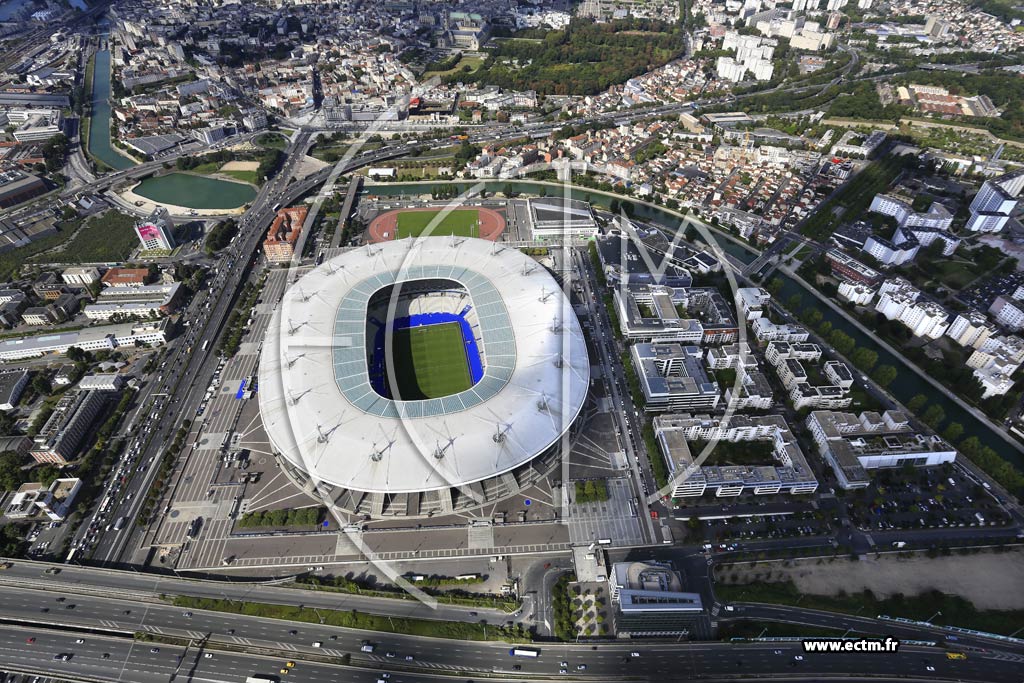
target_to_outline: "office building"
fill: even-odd
[[[18,369],[4,372],[0,372],[0,410],[11,410],[16,407],[24,390],[28,383],[29,373],[25,370]]]
[[[696,497],[711,493],[718,497],[729,497],[747,493],[758,495],[788,494],[809,494],[817,490],[818,483],[793,433],[781,415],[750,416],[733,414],[727,422],[707,415],[684,414],[657,415],[653,421],[655,435],[670,472],[674,497]],[[727,443],[762,441],[771,445],[771,459],[763,464],[753,465],[728,463]],[[704,462],[695,462],[709,442],[718,441]]]
[[[168,211],[162,207],[158,207],[148,218],[136,222],[135,227],[136,234],[144,251],[164,250],[168,251],[173,249],[175,245],[172,232],[174,227]]]
[[[631,346],[631,355],[634,368],[644,395],[646,412],[657,412],[687,410],[708,410],[716,408],[721,398],[718,384],[708,376],[701,362],[702,357],[700,347],[675,344],[656,344],[642,343]]]
[[[650,561],[646,562],[623,562],[613,564],[609,584],[609,590],[615,610],[616,631],[620,637],[638,638],[647,637],[671,637],[697,639],[709,638],[711,634],[710,620],[704,609],[699,593],[683,592],[680,577],[668,563]]]
[[[90,327],[79,331],[54,334],[18,337],[0,341],[0,360],[9,361],[40,357],[49,354],[65,354],[69,348],[76,347],[86,351],[111,350],[120,346],[127,346],[161,344],[167,342],[167,318],[152,322],[134,323]]]
[[[825,411],[814,411],[808,416],[806,424],[822,456],[832,468],[843,489],[864,488],[869,484],[867,469],[896,468],[909,464],[916,467],[931,466],[954,462],[956,455],[955,449],[939,437],[918,432],[910,426],[908,417],[901,411],[890,410],[882,414],[865,411],[858,416],[852,413]]]
[[[95,426],[94,422],[101,412],[106,400],[101,392],[83,391],[76,391],[61,398],[56,405],[53,412],[33,440],[33,444],[30,448],[30,454],[37,462],[44,463],[65,464],[77,457],[84,438]]]
[[[296,243],[300,237],[304,222],[308,213],[308,207],[301,205],[299,206],[279,209],[264,241],[264,252],[269,262],[274,263],[289,263],[293,257]]]

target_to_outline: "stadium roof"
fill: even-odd
[[[286,292],[268,328],[260,364],[260,409],[269,438],[277,451],[318,482],[366,492],[413,492],[460,486],[491,478],[518,467],[545,451],[569,428],[583,406],[589,383],[589,360],[578,320],[556,281],[541,266],[517,250],[484,240],[453,237],[428,237],[370,245],[333,258],[303,277]],[[476,385],[456,395],[418,401],[394,401],[378,395],[371,386],[366,357],[367,305],[374,293],[394,283],[435,278],[456,280],[468,291],[478,318],[485,375]]]

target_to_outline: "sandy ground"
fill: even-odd
[[[328,163],[311,156],[304,156],[295,167],[292,176],[295,179],[300,179],[308,176],[331,164]]]
[[[867,556],[858,561],[840,560],[816,564],[817,560],[794,560],[789,568],[779,563],[759,563],[753,567],[739,566],[726,570],[720,574],[731,577],[735,572],[740,583],[755,579],[754,574],[760,574],[763,581],[766,571],[772,571],[771,581],[791,579],[800,591],[812,594],[829,595],[841,588],[849,594],[869,589],[878,597],[887,597],[896,593],[914,595],[933,590],[958,595],[972,602],[977,608],[999,610],[1024,609],[1024,549],[1004,553],[984,553],[973,555],[932,558],[917,554],[912,557],[899,557],[894,554],[885,554],[878,558]]]
[[[219,170],[222,171],[256,171],[259,167],[259,162],[255,161],[231,161],[224,164]]]
[[[157,206],[166,208],[172,215],[183,216],[213,216],[240,215],[245,212],[245,206],[232,209],[195,209],[163,203],[158,203],[136,194],[131,189],[121,192],[118,196],[126,203],[132,205],[133,210],[137,212],[151,213]]]

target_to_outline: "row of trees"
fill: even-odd
[[[297,509],[285,509],[258,511],[244,514],[238,521],[238,526],[243,528],[266,527],[276,528],[302,526],[317,526],[322,520],[326,511],[325,507],[308,507]]]

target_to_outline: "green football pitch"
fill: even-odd
[[[392,390],[392,396],[404,400],[420,400],[455,394],[470,388],[472,384],[461,330],[459,323],[444,323],[396,330],[393,337],[392,365],[398,386]]]
[[[479,237],[478,211],[474,209],[456,209],[447,214],[444,218],[434,225],[429,234],[433,236],[443,236],[452,235],[468,237]],[[417,237],[423,235],[427,228],[442,211],[406,211],[398,213],[396,228],[396,238]]]

